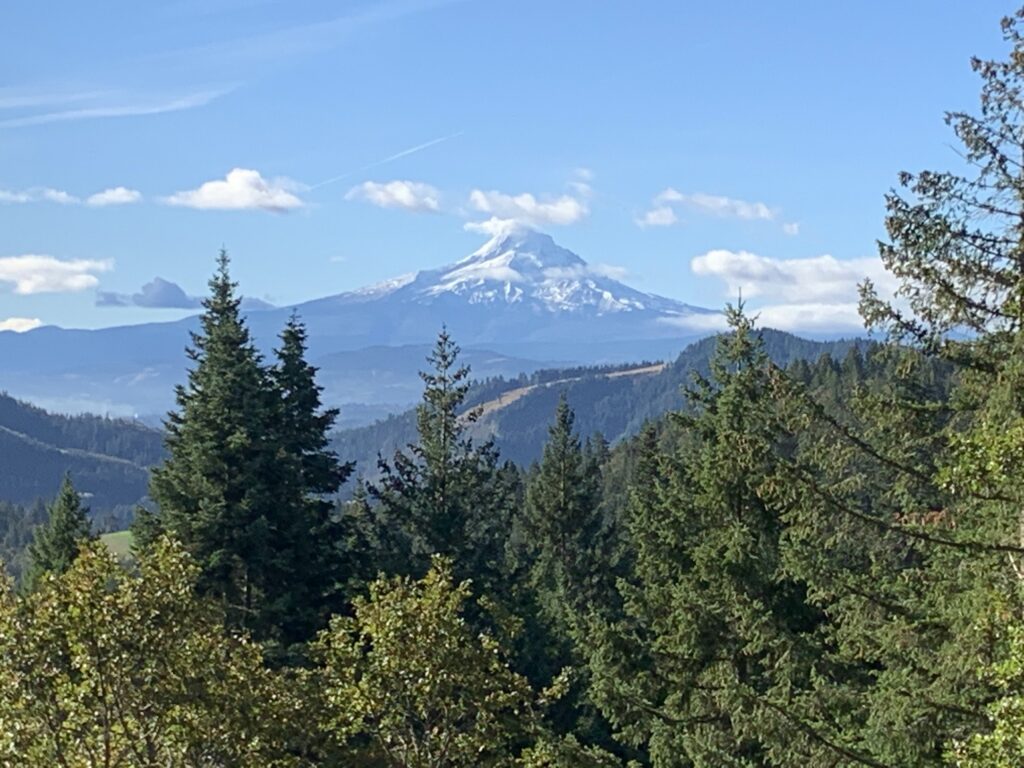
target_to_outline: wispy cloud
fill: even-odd
[[[261,210],[280,213],[303,207],[305,203],[295,194],[302,186],[296,182],[286,178],[266,179],[256,170],[236,168],[230,171],[224,179],[205,182],[198,189],[182,191],[165,198],[163,202],[169,205],[205,210]]]
[[[12,285],[15,293],[26,295],[42,293],[74,292],[93,288],[99,283],[97,273],[109,271],[114,266],[111,260],[62,260],[46,255],[27,254],[18,256],[0,257],[0,284],[4,283]]]
[[[61,204],[76,204],[82,201],[78,198],[63,190],[47,187],[34,187],[26,190],[6,190],[0,189],[0,204],[24,204],[36,202],[51,202]]]
[[[163,101],[137,101],[102,104],[74,109],[45,112],[9,118],[0,120],[0,128],[15,128],[81,120],[155,115],[192,109],[204,106],[228,93],[230,89],[202,91]]]
[[[673,225],[678,222],[678,217],[671,207],[667,206],[659,206],[647,211],[641,216],[637,217],[635,220],[638,226],[642,228],[653,227],[665,227]]]
[[[436,138],[426,142],[407,148],[381,159],[372,162],[354,170],[328,178],[309,187],[312,190],[352,177],[358,174],[420,152],[463,135],[462,131]]]
[[[155,54],[147,58],[150,62],[168,64],[178,68],[191,68],[203,71],[229,71],[237,75],[249,76],[262,65],[269,63],[276,65],[283,61],[333,49],[350,39],[362,29],[391,22],[401,18],[466,0],[383,0],[374,3],[357,5],[349,12],[321,20],[281,27],[248,35]]]
[[[83,203],[91,207],[99,207],[128,204],[140,201],[142,197],[141,193],[135,190],[120,186],[106,189],[89,196],[84,200],[64,190],[48,187],[35,187],[24,190],[6,190],[0,189],[0,204],[23,204],[43,202],[49,202],[64,205],[77,205]]]
[[[778,210],[762,202],[752,202],[720,195],[701,193],[684,194],[670,187],[660,193],[654,200],[655,204],[680,204],[704,214],[725,218],[735,218],[743,220],[751,220],[774,221],[778,215]]]
[[[43,106],[62,105],[93,101],[117,95],[110,91],[93,90],[89,91],[33,90],[22,88],[0,88],[0,110],[9,110]]]
[[[781,213],[779,209],[762,202],[700,192],[684,193],[672,187],[668,187],[653,198],[651,208],[635,218],[635,223],[642,228],[674,225],[679,222],[678,209],[685,209],[704,216],[751,221],[777,222]],[[786,234],[795,235],[799,233],[799,223],[785,223],[781,227]]]
[[[10,317],[5,319],[0,319],[0,332],[7,331],[18,333],[22,333],[39,327],[43,324],[41,319],[37,318]]]
[[[346,200],[362,200],[382,208],[398,208],[414,212],[428,212],[435,213],[440,211],[440,192],[434,187],[426,183],[403,180],[396,180],[383,183],[368,181],[354,187],[346,195]]]

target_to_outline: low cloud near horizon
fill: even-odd
[[[98,291],[96,295],[96,307],[131,307],[151,309],[198,309],[202,307],[202,298],[188,294],[180,285],[156,276],[153,280],[143,285],[137,292],[130,294],[105,291]],[[242,309],[249,311],[256,311],[274,308],[272,304],[256,298],[242,297]]]
[[[0,284],[10,284],[16,294],[25,295],[45,293],[75,292],[93,288],[99,284],[98,273],[106,272],[113,268],[113,262],[109,260],[81,259],[62,260],[48,255],[27,254],[0,258]]]
[[[758,317],[758,325],[780,329],[843,332],[864,332],[864,325],[858,311],[858,286],[867,278],[872,280],[883,295],[893,293],[898,285],[895,277],[888,272],[877,257],[840,260],[828,254],[802,259],[783,259],[767,257],[749,252],[718,249],[692,258],[691,269],[696,276],[720,279],[724,284],[723,299],[733,301],[740,297],[755,300],[748,308],[750,315]],[[719,316],[679,318],[670,322],[683,327],[716,330],[723,328],[724,318]]]
[[[22,333],[43,326],[42,319],[34,318],[10,317],[5,319],[0,319],[0,332],[9,331],[17,333]]]

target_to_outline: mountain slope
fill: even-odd
[[[162,433],[132,422],[92,416],[71,417],[51,414],[0,393],[0,499],[26,505],[37,499],[49,499],[56,493],[65,472],[70,472],[77,489],[84,494],[94,513],[105,515],[120,507],[131,507],[146,495],[148,483],[148,468],[164,457]]]
[[[670,364],[637,363],[632,366],[544,371],[506,381],[494,381],[473,387],[467,404],[470,408],[480,406],[486,411],[471,430],[478,439],[494,438],[504,458],[526,465],[539,458],[558,399],[564,393],[575,411],[577,428],[583,436],[599,433],[613,443],[637,432],[645,421],[683,407],[682,388],[689,383],[694,373],[707,374],[717,339],[708,338],[689,346]],[[334,447],[344,459],[358,461],[358,471],[373,476],[378,451],[386,457],[416,438],[414,411],[410,411],[362,428],[337,432]],[[783,367],[798,359],[813,360],[825,354],[841,359],[853,348],[867,345],[862,339],[821,342],[803,339],[787,333],[768,329],[762,332],[769,357]]]

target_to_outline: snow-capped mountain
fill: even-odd
[[[349,305],[359,305],[364,318],[375,313],[367,304],[388,309],[384,316],[376,317],[396,335],[384,343],[409,343],[422,340],[422,321],[438,326],[442,321],[458,332],[463,343],[508,342],[530,339],[561,339],[582,343],[634,338],[668,338],[697,331],[703,324],[694,321],[695,328],[686,330],[687,321],[713,312],[635,289],[615,278],[613,269],[591,266],[578,255],[556,244],[548,234],[514,227],[495,235],[478,250],[447,266],[408,274],[359,290],[299,305],[298,310],[311,323],[323,315],[335,315]],[[585,329],[578,324],[584,319],[588,324]]]
[[[475,252],[452,265],[400,277],[359,292],[363,296],[383,297],[398,294],[405,300],[428,304],[440,297],[451,294],[460,297],[470,304],[520,304],[546,313],[581,312],[596,314],[651,310],[687,314],[695,309],[671,300],[634,290],[612,277],[609,269],[594,268],[573,252],[560,246],[548,235],[530,230],[513,228],[496,235]]]
[[[711,311],[630,288],[606,269],[594,267],[541,232],[508,228],[461,260],[363,288],[283,308],[249,312],[248,321],[260,346],[269,353],[288,315],[296,310],[308,327],[311,359],[322,367],[321,376],[331,402],[403,403],[414,397],[420,385],[414,371],[422,365],[422,345],[430,343],[444,324],[463,348],[474,348],[474,375],[509,375],[551,363],[589,363],[663,357],[676,353],[703,330]],[[157,323],[86,331],[46,327],[22,334],[0,333],[0,389],[56,409],[152,413],[171,406],[174,384],[183,380],[186,368],[185,347],[197,321],[195,317],[172,323]],[[415,351],[381,354],[381,348],[417,345]]]

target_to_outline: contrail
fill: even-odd
[[[349,172],[326,179],[308,188],[312,190],[350,177],[362,172],[391,162],[463,135],[464,131],[459,132],[431,140],[407,149]]]

